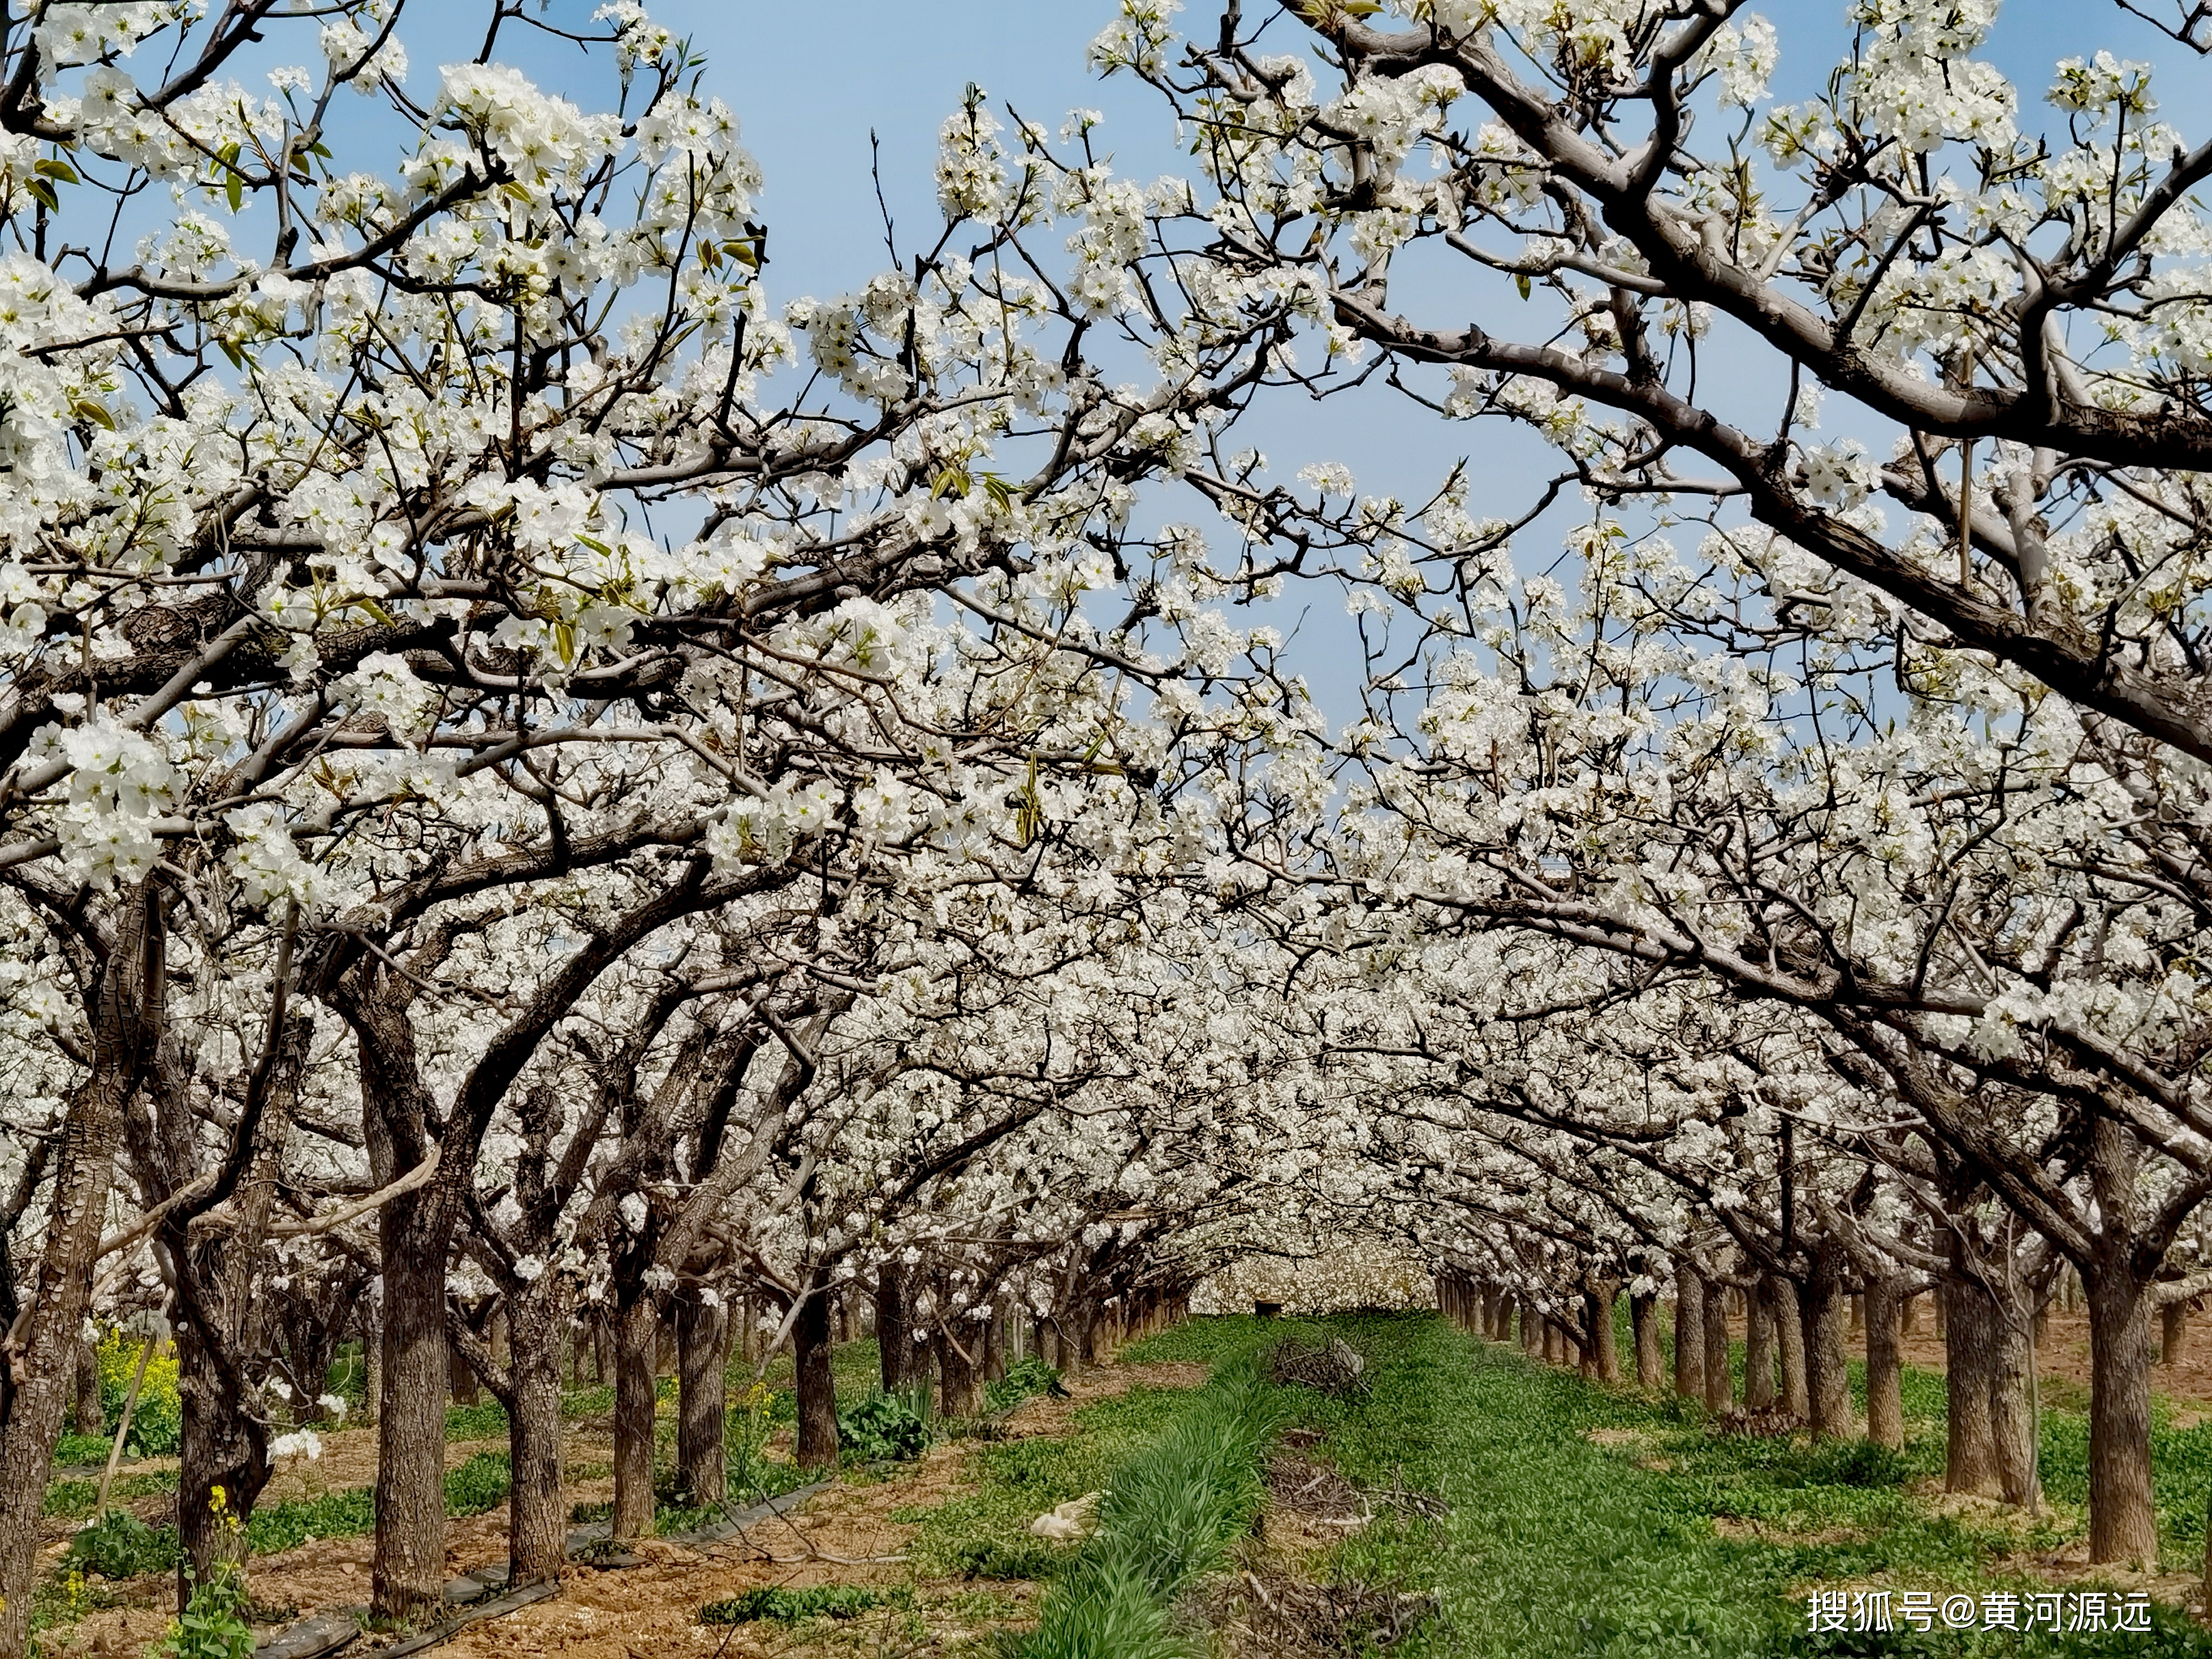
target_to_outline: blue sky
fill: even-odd
[[[1112,0],[848,0],[834,8],[739,0],[660,0],[654,15],[687,32],[709,57],[708,82],[735,107],[769,184],[761,205],[772,229],[771,291],[780,295],[853,289],[886,261],[870,176],[872,129],[880,143],[884,188],[905,251],[936,225],[932,177],[935,130],[971,82],[1052,129],[1078,105],[1106,113],[1100,137],[1121,173],[1144,179],[1185,168],[1156,94],[1125,76],[1102,82],[1085,64],[1086,42],[1113,15]],[[1348,463],[1366,490],[1421,499],[1457,457],[1469,458],[1477,509],[1512,516],[1557,459],[1523,435],[1499,427],[1447,424],[1390,394],[1319,406],[1282,398],[1243,429],[1273,459],[1279,478],[1310,459]],[[2020,87],[2024,127],[2050,119],[2040,96],[2059,58],[2104,49],[2158,64],[2164,114],[2191,138],[2203,136],[2196,114],[2212,96],[2212,69],[2108,0],[2005,0],[1986,54]],[[1850,45],[1844,0],[1771,0],[1754,6],[1776,21],[1783,41],[1776,95],[1794,100],[1815,93]],[[1353,713],[1354,641],[1334,589],[1290,595],[1267,619],[1285,626],[1306,614],[1297,655],[1334,720]],[[1771,362],[1716,340],[1701,384],[1724,398],[1780,407]],[[1523,539],[1518,557],[1524,572],[1556,557],[1560,531],[1584,509],[1571,501]],[[1463,303],[1434,319],[1449,324],[1516,305],[1507,285],[1471,283]],[[1194,0],[1179,20],[1187,27],[1209,31],[1216,11]],[[1854,430],[1851,411],[1832,398],[1825,424],[1832,433]]]
[[[854,290],[889,263],[871,173],[872,133],[880,147],[884,187],[904,254],[935,233],[934,134],[970,82],[1052,130],[1077,106],[1105,112],[1097,139],[1121,173],[1143,179],[1188,168],[1156,94],[1125,76],[1102,82],[1085,64],[1086,43],[1114,15],[1113,0],[843,0],[834,7],[738,0],[647,0],[655,16],[687,33],[708,58],[706,85],[733,107],[768,181],[760,209],[771,230],[769,290],[777,300]],[[1525,434],[1498,424],[1449,424],[1387,392],[1316,406],[1291,396],[1273,400],[1238,432],[1269,454],[1279,481],[1310,460],[1350,465],[1365,492],[1424,500],[1457,459],[1468,460],[1475,511],[1516,517],[1559,459]],[[2197,113],[2212,97],[2212,69],[2108,0],[2005,0],[1986,54],[2020,87],[2025,127],[2050,119],[2040,97],[2057,58],[2104,49],[2158,64],[2163,112],[2188,138],[2203,136]],[[1267,608],[1265,621],[1301,630],[1294,655],[1334,722],[1357,713],[1357,642],[1334,586],[1311,586]],[[1844,0],[1764,0],[1783,40],[1775,94],[1793,100],[1816,92],[1850,45]],[[1770,356],[1730,344],[1724,326],[1708,344],[1700,373],[1700,394],[1763,428],[1779,417],[1781,384]],[[1416,316],[1447,325],[1470,319],[1525,335],[1531,319],[1501,280],[1443,288],[1407,272],[1393,295]],[[419,91],[432,64],[473,48],[482,20],[473,5],[424,16],[410,82]],[[1516,557],[1524,573],[1553,562],[1565,528],[1588,509],[1571,497],[1522,538]],[[543,85],[562,90],[560,50],[531,49],[519,30],[507,38]],[[1886,450],[1888,434],[1831,398],[1823,423],[1831,434],[1857,431]],[[1209,32],[1217,13],[1206,0],[1192,0],[1179,21]],[[552,18],[573,25],[596,0],[553,0]],[[1160,509],[1173,516],[1201,517],[1188,500]],[[1267,0],[1247,0],[1248,16],[1272,10]]]

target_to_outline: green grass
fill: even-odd
[[[64,1432],[58,1439],[53,1462],[58,1468],[104,1466],[112,1447],[112,1435],[88,1436]]]
[[[43,1499],[42,1514],[51,1518],[84,1519],[94,1515],[100,1483],[95,1479],[58,1480],[50,1484]],[[175,1470],[159,1470],[143,1474],[117,1476],[110,1489],[110,1504],[175,1491],[179,1478]]]
[[[1511,1655],[1517,1659],[1650,1659],[1826,1654],[2003,1655],[2048,1654],[2212,1655],[2212,1639],[2177,1614],[2160,1613],[2154,1632],[2056,1638],[1979,1632],[1827,1638],[1818,1646],[1802,1634],[1808,1589],[1876,1581],[1899,1588],[2028,1588],[1999,1571],[1999,1553],[2019,1540],[2001,1527],[1932,1516],[1903,1483],[1941,1467],[1942,1379],[1908,1375],[1906,1404],[1913,1437],[1901,1456],[1863,1445],[1714,1437],[1696,1407],[1606,1389],[1456,1332],[1431,1315],[1299,1322],[1223,1320],[1194,1324],[1146,1344],[1145,1358],[1218,1358],[1285,1334],[1343,1335],[1370,1357],[1370,1393],[1337,1401],[1297,1389],[1303,1415],[1327,1435],[1323,1449],[1355,1482],[1388,1486],[1395,1479],[1444,1498],[1449,1514],[1434,1526],[1389,1510],[1338,1551],[1338,1566],[1365,1582],[1439,1592],[1443,1613],[1391,1650],[1407,1659]],[[2061,1501],[2076,1477],[2065,1461],[2072,1425],[2055,1412],[2045,1425],[2048,1478]],[[2065,1510],[2046,1522],[2040,1541],[2053,1544],[2077,1523]],[[2172,1472],[2178,1505],[2193,1478],[2194,1463]]]
[[[261,1505],[247,1518],[246,1542],[252,1554],[272,1554],[298,1547],[313,1540],[364,1535],[374,1530],[375,1516],[374,1487],[357,1486]],[[106,1521],[78,1535],[96,1569],[104,1562],[115,1569],[109,1576],[131,1577],[139,1572],[167,1570],[175,1560],[179,1545],[174,1527],[149,1528],[119,1511],[111,1510]],[[506,1454],[483,1453],[447,1473],[444,1480],[447,1514],[457,1517],[486,1512],[506,1500],[509,1488],[509,1465]],[[143,1481],[167,1483],[149,1490],[173,1490],[174,1475],[136,1477]],[[118,1480],[116,1494],[137,1496]]]
[[[1098,1505],[1098,1529],[1044,1597],[1037,1628],[1016,1648],[1022,1659],[1176,1659],[1190,1647],[1175,1627],[1176,1598],[1222,1562],[1233,1541],[1248,1530],[1264,1498],[1261,1462],[1283,1413],[1285,1390],[1270,1388],[1242,1363],[1223,1367],[1157,1441],[1115,1471]]]
[[[1121,1395],[1092,1401],[1073,1413],[1074,1433],[1064,1437],[1037,1437],[978,1444],[966,1469],[970,1480],[940,1507],[896,1510],[890,1519],[920,1525],[910,1550],[917,1571],[926,1576],[996,1579],[1048,1578],[1054,1574],[1073,1552],[1028,1535],[1027,1526],[1041,1513],[1105,1486],[1113,1473],[1189,1409],[1197,1391],[1136,1385]]]
[[[495,1400],[487,1399],[473,1404],[448,1405],[445,1419],[445,1439],[450,1443],[507,1437],[511,1429],[507,1412]]]
[[[912,1592],[902,1589],[884,1591],[849,1585],[826,1585],[799,1589],[774,1587],[757,1589],[732,1598],[707,1604],[700,1608],[699,1622],[708,1625],[729,1625],[763,1620],[793,1624],[814,1618],[848,1620],[880,1606],[909,1609],[913,1604]]]

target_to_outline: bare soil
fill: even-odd
[[[2058,1383],[2059,1393],[2045,1395],[2050,1403],[2085,1406],[2090,1382],[2089,1339],[2086,1310],[2064,1310],[2054,1304],[2037,1346],[2038,1375],[2045,1384]],[[2151,1385],[2155,1393],[2172,1398],[2177,1407],[2177,1424],[2185,1428],[2212,1416],[2212,1317],[2193,1316],[2176,1364],[2154,1364]],[[1905,1363],[1941,1375],[1946,1369],[1943,1340],[1936,1334],[1930,1301],[1923,1297],[1917,1303],[1916,1328],[1904,1338],[1902,1349]],[[1853,1333],[1853,1346],[1863,1344],[1863,1334]]]
[[[437,1650],[441,1659],[672,1659],[888,1651],[913,1656],[959,1653],[992,1628],[1028,1618],[1038,1587],[1018,1580],[978,1586],[960,1580],[916,1579],[904,1556],[916,1528],[889,1520],[894,1511],[941,1505],[965,1484],[971,1446],[951,1442],[881,1479],[842,1481],[789,1513],[732,1538],[695,1548],[654,1540],[634,1547],[641,1565],[607,1571],[580,1565],[564,1571],[560,1595],[465,1629]],[[362,1606],[369,1600],[373,1540],[365,1536],[322,1540],[252,1561],[250,1586],[271,1628],[325,1608]],[[829,1583],[914,1590],[913,1613],[887,1608],[850,1621],[787,1627],[771,1623],[714,1627],[698,1623],[701,1605],[768,1585],[801,1589]],[[133,1659],[164,1634],[173,1603],[173,1583],[163,1575],[98,1589],[121,1601],[42,1637],[47,1653]],[[1007,1437],[1068,1435],[1076,1407],[1139,1384],[1189,1389],[1206,1380],[1204,1364],[1100,1364],[1069,1383],[1069,1397],[1038,1396],[1022,1404],[1003,1425]],[[374,1482],[376,1436],[367,1428],[325,1435],[322,1458],[272,1480],[269,1501]],[[453,1577],[506,1559],[505,1507],[447,1523],[447,1573]],[[604,1424],[571,1424],[563,1454],[567,1464],[607,1463],[612,1452]],[[611,1476],[566,1485],[568,1503],[601,1501],[612,1495]],[[449,1444],[448,1468],[505,1442]],[[56,1522],[49,1567],[74,1523]],[[149,1519],[172,1498],[143,1499]]]

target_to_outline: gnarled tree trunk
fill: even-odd
[[[826,1297],[810,1285],[802,1293],[804,1298],[793,1328],[798,1418],[796,1461],[801,1468],[814,1469],[835,1466],[840,1451],[836,1404],[831,1364],[832,1352],[829,1306]]]
[[[654,1529],[653,1479],[655,1389],[654,1364],[659,1332],[656,1300],[640,1288],[630,1300],[618,1305],[616,1319],[614,1442],[613,1457],[615,1487],[611,1536],[617,1540],[651,1536]]]
[[[1952,1278],[1939,1286],[1939,1308],[1946,1351],[1948,1425],[1946,1491],[1994,1497],[2003,1492],[1990,1407],[1996,1363],[1994,1309],[1977,1283]]]
[[[1843,1283],[1844,1252],[1840,1245],[1825,1238],[1813,1247],[1813,1267],[1802,1293],[1801,1322],[1804,1334],[1810,1425],[1816,1437],[1848,1437],[1853,1428],[1849,1386]]]
[[[1639,1389],[1656,1390],[1664,1385],[1657,1311],[1658,1299],[1655,1291],[1632,1293],[1630,1304],[1637,1381]]]
[[[126,1105],[161,1038],[166,984],[162,920],[157,895],[143,886],[123,908],[93,1011],[94,1058],[90,1076],[69,1103],[56,1155],[46,1238],[22,1310],[0,1342],[0,1659],[19,1659],[27,1650],[43,1500],[73,1381],[75,1348],[82,1336]]]
[[[560,1344],[567,1311],[565,1291],[550,1271],[510,1298],[507,1320],[513,1398],[508,1403],[511,1480],[509,1504],[510,1583],[516,1587],[556,1578],[565,1559],[568,1516],[562,1504],[562,1428],[560,1389]]]
[[[1704,1331],[1705,1285],[1686,1257],[1678,1260],[1674,1274],[1677,1289],[1674,1314],[1674,1387],[1679,1396],[1702,1401],[1705,1395],[1704,1370],[1705,1346]]]
[[[1774,1310],[1781,1373],[1781,1404],[1784,1411],[1802,1421],[1810,1422],[1811,1399],[1802,1311],[1796,1282],[1785,1274],[1769,1275],[1767,1287]]]
[[[1705,1351],[1703,1371],[1707,1407],[1717,1413],[1727,1411],[1732,1401],[1733,1381],[1726,1314],[1727,1287],[1716,1279],[1706,1283],[1703,1328]]]
[[[678,1479],[695,1504],[722,1503],[727,1495],[725,1445],[727,1391],[726,1381],[730,1322],[725,1308],[708,1304],[696,1288],[681,1293],[676,1305],[679,1387],[677,1457]]]
[[[1896,1279],[1876,1278],[1869,1279],[1865,1294],[1868,1438],[1891,1449],[1901,1449],[1905,1441],[1901,1394],[1901,1300]]]
[[[2150,1463],[2149,1301],[2144,1284],[2123,1262],[2105,1266],[2084,1279],[2089,1314],[2093,1381],[2090,1431],[2090,1558],[2094,1563],[2156,1563],[2157,1542]]]
[[[1755,1278],[1747,1294],[1744,1403],[1748,1410],[1763,1411],[1771,1408],[1776,1401],[1775,1339],[1772,1303],[1763,1278]]]

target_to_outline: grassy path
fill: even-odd
[[[2067,1636],[1977,1631],[1806,1636],[1804,1591],[1816,1585],[1966,1590],[2050,1589],[2006,1567],[2063,1537],[2065,1518],[2024,1530],[1999,1513],[1945,1516],[1905,1487],[1917,1462],[1858,1442],[1813,1445],[1713,1437],[1673,1402],[1607,1391],[1455,1331],[1434,1316],[1335,1319],[1311,1328],[1245,1320],[1203,1321],[1146,1346],[1146,1357],[1214,1358],[1302,1328],[1343,1334],[1370,1357],[1374,1385],[1366,1398],[1338,1402],[1301,1395],[1304,1414],[1326,1434],[1323,1449],[1356,1483],[1388,1487],[1395,1479],[1444,1497],[1452,1512],[1436,1528],[1383,1515],[1338,1553],[1341,1569],[1361,1580],[1440,1592],[1445,1616],[1390,1651],[1407,1659],[1500,1656],[1521,1659],[1655,1659],[1674,1656],[1942,1655],[2212,1656],[2212,1635],[2162,1609],[2152,1632]]]

